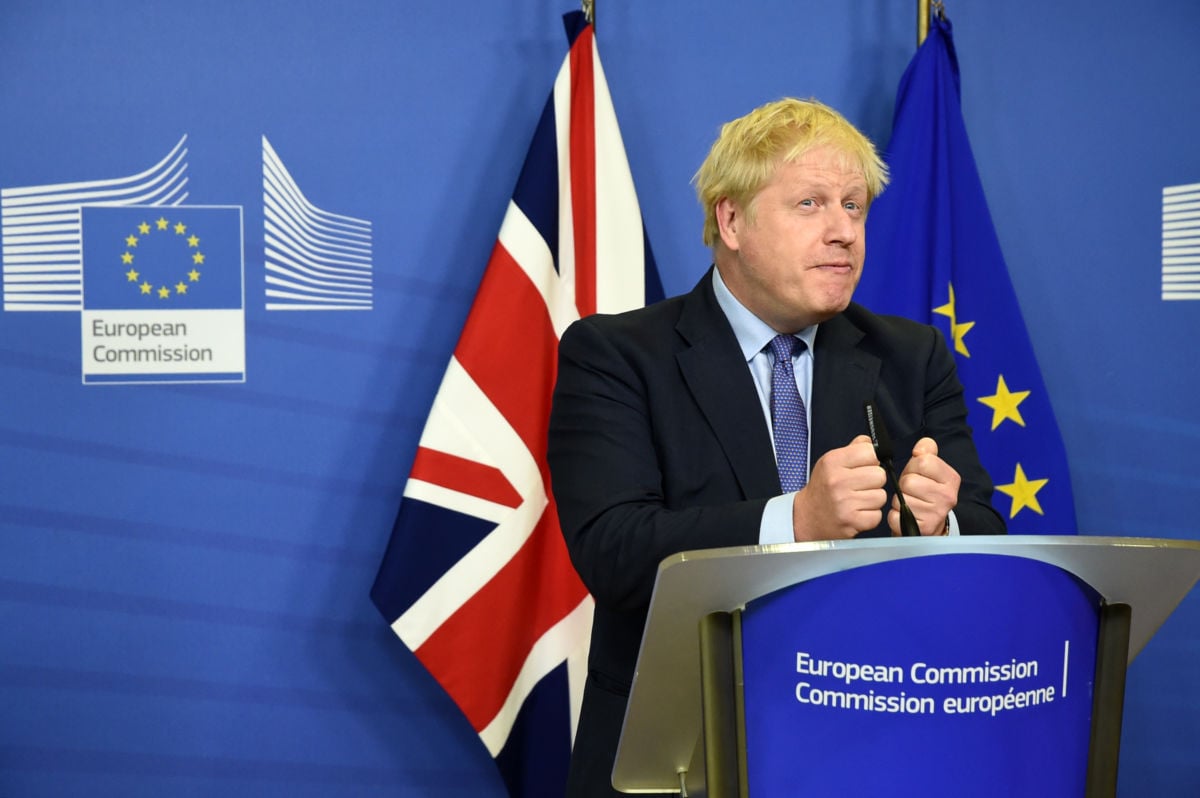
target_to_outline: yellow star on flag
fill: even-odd
[[[132,247],[136,247],[138,243],[138,237],[131,235],[126,238],[126,242],[127,246]]]
[[[186,284],[181,281],[175,285],[175,289],[177,294],[186,294],[188,288],[187,284]]]
[[[187,239],[189,247],[197,247],[199,244],[199,238],[193,234]]]
[[[1031,390],[1011,392],[1008,387],[1002,374],[998,378],[996,393],[990,396],[979,397],[977,401],[993,409],[992,427],[993,432],[1005,419],[1012,420],[1024,428],[1025,424],[1019,410],[1019,405],[1030,395]]]
[[[933,313],[950,318],[951,334],[954,344],[955,351],[966,357],[971,357],[965,343],[965,336],[974,326],[976,322],[957,323],[956,303],[953,285],[949,283],[949,303],[933,309]]]
[[[124,252],[121,257],[123,264],[128,265],[132,263],[135,257],[129,252]]]
[[[197,270],[193,269],[188,274],[189,281],[194,282],[199,281],[201,275]]]
[[[174,226],[174,232],[179,235],[183,235],[186,231],[186,227],[181,221]]]
[[[147,222],[143,222],[139,224],[138,229],[141,234],[145,235],[149,234],[150,230],[150,226]]]
[[[131,268],[126,274],[128,282],[136,282],[140,276],[138,272]]]
[[[1006,485],[997,485],[995,489],[1013,498],[1010,514],[1010,519],[1014,518],[1021,509],[1028,507],[1040,515],[1045,515],[1035,495],[1050,481],[1046,479],[1028,480],[1020,463],[1017,463],[1013,482]]]
[[[168,220],[164,217],[160,217],[155,223],[158,230],[167,230],[169,224]]]
[[[204,263],[205,257],[202,252],[197,252],[193,254],[192,259],[195,264],[199,265]]]
[[[161,299],[169,298],[170,294],[170,290],[165,286],[163,286],[158,289],[158,294]]]
[[[143,282],[140,286],[141,293],[146,295],[150,295],[152,290],[152,285],[148,282]]]

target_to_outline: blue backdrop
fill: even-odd
[[[367,598],[424,420],[496,235],[532,132],[565,49],[560,3],[312,2],[6,0],[0,7],[0,182],[3,198],[5,305],[0,326],[0,795],[501,795],[491,760],[448,700],[382,622]],[[961,0],[949,3],[962,74],[964,116],[1001,243],[1068,450],[1080,529],[1089,534],[1197,538],[1194,404],[1200,304],[1162,299],[1163,188],[1200,183],[1199,6],[1192,0],[1163,0],[1140,14],[1119,0],[1066,0],[1034,6]],[[689,181],[722,122],[779,95],[815,96],[839,108],[883,146],[888,142],[896,85],[915,47],[915,1],[713,2],[599,3],[597,38],[666,293],[686,291],[709,265]],[[167,185],[190,205],[242,207],[245,381],[221,384],[84,385],[77,288],[81,257],[55,238],[79,226],[62,218],[27,239],[30,204],[101,203],[110,193],[152,194]],[[1200,793],[1199,595],[1190,596],[1130,668],[1121,769],[1122,795],[1189,796]],[[311,211],[342,220],[357,246],[356,310],[268,310],[269,303],[319,307],[328,296],[279,270],[267,209],[288,195],[279,225]],[[268,298],[268,275],[308,286],[299,299]],[[264,181],[264,162],[275,156],[299,195]],[[312,255],[307,266],[330,278],[338,257]]]

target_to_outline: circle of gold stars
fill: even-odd
[[[125,249],[121,256],[121,264],[129,268],[125,273],[127,281],[134,286],[140,295],[155,298],[161,301],[186,294],[191,284],[199,282],[201,278],[200,268],[204,263],[206,257],[200,249],[200,238],[193,233],[189,235],[187,226],[182,222],[171,223],[164,215],[153,222],[143,221],[137,226],[136,232],[129,235],[124,239]],[[186,244],[189,250],[195,250],[190,254],[191,269],[187,272],[172,286],[167,283],[156,284],[138,270],[136,251],[140,241],[162,232],[180,237]]]

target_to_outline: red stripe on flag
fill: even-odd
[[[498,242],[495,247],[455,352],[458,361],[517,433],[539,464],[544,481],[548,484],[545,460],[551,399],[557,368],[557,336],[542,297],[508,251]]]
[[[410,478],[427,482],[512,508],[519,507],[522,497],[500,470],[494,467],[429,448],[419,447],[413,465]]]
[[[597,311],[596,261],[595,109],[594,104],[593,29],[590,24],[580,33],[570,51],[571,87],[570,129],[569,133],[570,151],[571,195],[575,251],[576,306],[581,317],[593,314]]]
[[[491,722],[502,707],[534,644],[587,596],[569,561],[557,520],[555,506],[550,503],[527,542],[501,571],[437,629],[415,653],[420,661],[432,673],[479,732]]]

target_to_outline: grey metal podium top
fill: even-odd
[[[624,793],[680,792],[679,771],[704,765],[693,761],[701,726],[698,622],[710,612],[738,610],[751,601],[785,587],[823,575],[887,561],[947,554],[992,554],[1026,558],[1055,565],[1081,578],[1109,602],[1132,606],[1129,656],[1132,661],[1200,577],[1200,541],[1078,536],[974,536],[935,538],[885,538],[701,550],[678,554],[663,561],[659,567],[613,774],[613,784]]]

